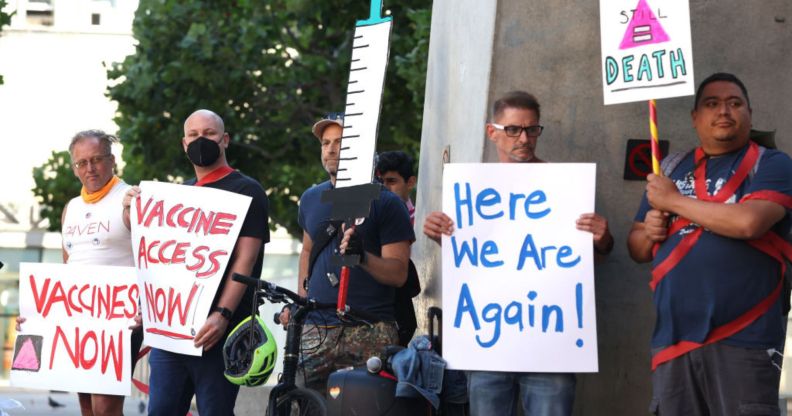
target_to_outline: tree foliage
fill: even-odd
[[[306,188],[327,178],[319,160],[320,149],[309,128],[326,112],[343,111],[355,20],[368,18],[368,1],[338,0],[315,1],[307,0],[141,0],[132,29],[137,42],[136,53],[109,68],[109,77],[114,84],[108,91],[109,97],[118,102],[117,122],[124,149],[124,176],[129,184],[151,179],[168,180],[191,177],[193,172],[181,145],[183,121],[192,111],[201,108],[211,109],[223,117],[232,140],[228,155],[230,165],[261,182],[269,194],[271,219],[297,237],[302,234],[296,221],[297,198]],[[402,149],[417,155],[419,148],[431,3],[424,0],[385,1],[386,7],[394,18],[388,71],[381,114],[378,149]]]
[[[33,168],[33,177],[35,184],[33,191],[41,206],[41,217],[49,220],[49,231],[57,231],[61,229],[61,212],[70,199],[79,194],[81,189],[81,184],[74,176],[70,164],[71,159],[68,151],[53,151],[49,160],[39,167]]]

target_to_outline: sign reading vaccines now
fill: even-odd
[[[132,202],[131,223],[132,244],[140,286],[141,311],[144,324],[144,343],[150,346],[182,354],[201,355],[203,349],[194,347],[194,338],[205,322],[245,218],[251,199],[247,196],[211,188],[145,181],[140,184],[141,196]]]
[[[13,386],[41,389],[119,395],[129,395],[131,391],[131,361],[130,326],[138,312],[138,289],[135,270],[131,267],[22,263],[20,267],[19,295],[20,299],[20,316],[26,318],[16,339],[9,380]]]
[[[694,94],[693,61],[688,0],[665,1],[657,0],[600,0],[600,18],[604,105],[690,95]]]
[[[445,166],[443,177],[443,211],[453,219],[455,228],[452,236],[442,236],[443,274],[443,355],[452,369],[536,372],[596,372],[598,367],[593,269],[592,233],[576,230],[576,221],[582,213],[594,212],[595,164],[568,164],[552,163],[516,164],[450,164]]]

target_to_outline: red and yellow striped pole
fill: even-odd
[[[656,103],[654,99],[649,100],[649,116],[651,139],[651,148],[652,170],[655,175],[661,175],[660,164],[662,157],[660,150],[658,135],[657,122]]]

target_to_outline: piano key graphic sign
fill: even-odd
[[[657,0],[600,0],[601,41],[603,93],[605,105],[690,95],[694,94],[693,59],[691,41],[689,7],[688,0],[667,1]]]

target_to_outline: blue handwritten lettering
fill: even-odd
[[[493,220],[504,216],[504,210],[500,206],[503,201],[500,193],[495,188],[485,188],[474,196],[469,183],[455,183],[453,187],[454,191],[455,212],[457,228],[461,229],[474,224],[474,211],[482,220]],[[520,193],[509,193],[509,220],[515,220],[518,212],[518,205],[522,199],[522,210],[528,219],[540,219],[550,214],[552,208],[541,206],[547,202],[547,195],[541,190],[535,190],[527,195]]]
[[[457,247],[457,241],[455,236],[451,236],[451,239],[454,257],[455,266],[459,268],[464,256],[468,257],[468,261],[474,266],[478,266],[478,249],[477,240],[474,236],[470,245],[467,241],[463,241],[459,250]]]
[[[459,183],[454,183],[454,190],[456,213],[456,223],[459,229],[463,228],[462,215],[462,206],[467,206],[468,221],[468,225],[472,227],[473,221],[473,211],[472,202],[470,198],[471,191],[469,183],[465,183],[465,196],[460,198],[459,187]]]
[[[502,201],[500,195],[494,188],[486,188],[477,195],[476,202],[476,210],[480,217],[486,220],[495,219],[503,216],[503,211],[501,210],[491,214],[485,214],[482,210],[482,208],[498,204]]]
[[[570,268],[578,264],[581,258],[578,256],[574,259],[570,261],[564,261],[568,257],[574,255],[571,247],[564,245],[559,248],[552,245],[543,246],[538,249],[531,234],[527,234],[522,245],[519,255],[517,270],[522,270],[527,259],[532,259],[536,267],[540,271],[547,267],[547,258],[548,252],[556,251],[555,261],[558,266],[564,268]]]
[[[535,328],[535,312],[539,306],[541,310],[541,328],[536,328],[543,333],[552,332],[561,333],[565,332],[564,323],[564,311],[562,306],[553,304],[537,305],[533,302],[539,297],[536,291],[529,291],[526,298],[530,301],[525,303],[528,315],[527,326],[525,321],[524,304],[518,301],[511,301],[504,307],[495,301],[486,304],[479,314],[474,302],[473,296],[467,284],[461,286],[454,319],[454,328],[460,328],[464,320],[469,319],[476,333],[475,338],[477,344],[483,348],[490,348],[498,342],[502,333],[502,322],[515,328],[520,332]],[[575,302],[578,318],[578,328],[582,329],[582,284],[577,283],[575,290]],[[582,347],[583,343],[581,339],[577,339],[575,343],[578,347]],[[478,333],[483,330],[481,321],[487,324],[484,333]],[[491,332],[489,339],[485,340],[485,334]]]

